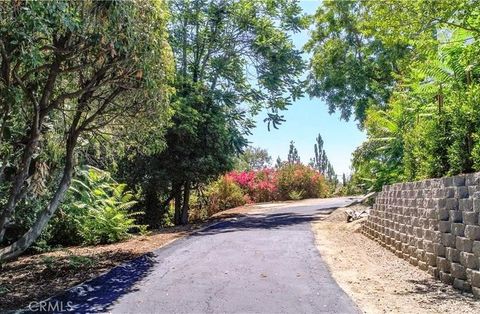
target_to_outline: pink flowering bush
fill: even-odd
[[[255,178],[255,172],[253,171],[233,171],[231,172],[226,174],[225,176],[229,177],[237,184],[241,187],[245,189],[247,189],[253,186]]]
[[[296,164],[287,164],[281,167],[277,172],[277,187],[280,200],[292,199],[292,195],[298,195],[302,198],[318,198],[326,196],[328,188],[324,178],[319,172],[308,166],[298,163]]]
[[[324,178],[319,172],[308,166],[299,163],[297,164],[286,164],[278,169],[267,168],[255,171],[233,171],[222,176],[208,187],[208,212],[210,215],[222,210],[242,205],[246,203],[252,203],[274,201],[279,201],[292,199],[313,198],[325,197],[327,193],[327,186]]]
[[[265,202],[275,200],[277,196],[276,171],[272,169],[266,168],[261,170],[255,171],[242,171],[244,172],[233,171],[225,175],[233,179],[242,189],[247,196],[254,202]]]
[[[207,212],[207,216],[210,216],[220,211],[231,208],[243,205],[250,201],[245,195],[241,188],[232,178],[227,175],[219,177],[219,179],[210,184],[206,191],[206,195],[208,199]]]

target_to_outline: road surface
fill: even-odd
[[[348,198],[299,201],[287,204],[263,206],[262,213],[252,214],[244,218],[223,221],[186,238],[178,240],[148,256],[141,257],[102,276],[48,301],[73,312],[143,313],[359,313],[357,307],[332,278],[315,245],[310,223],[335,209],[351,202]]]

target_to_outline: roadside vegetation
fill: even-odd
[[[344,119],[355,118],[361,128],[367,132],[367,140],[353,154],[353,175],[350,181],[350,189],[359,187],[363,190],[380,190],[383,184],[480,171],[480,97],[480,71],[478,62],[480,25],[480,3],[476,1],[387,0],[383,1],[325,1],[314,17],[314,31],[306,48],[313,54],[308,88],[310,95],[324,98],[332,111],[339,111]]]
[[[192,197],[200,198],[194,191],[233,169],[236,158],[246,147],[246,136],[254,126],[251,117],[266,108],[267,114],[265,120],[269,127],[276,128],[283,120],[281,112],[302,94],[301,76],[306,66],[299,50],[294,48],[290,35],[308,27],[308,20],[297,3],[289,1],[153,1],[8,1],[0,5],[0,261],[12,260],[26,251],[46,251],[59,246],[110,243],[126,239],[132,232],[143,233],[162,226],[188,224]]]
[[[479,1],[324,1],[314,16],[306,16],[296,1],[206,1],[151,1],[134,2],[94,1],[2,2],[0,8],[0,261],[12,260],[25,252],[43,252],[63,246],[104,244],[125,240],[133,233],[145,234],[154,229],[202,220],[221,210],[249,203],[354,194],[380,189],[383,184],[480,170],[479,51]],[[355,119],[368,138],[352,155],[353,175],[336,175],[319,134],[315,141],[311,160],[301,162],[293,140],[285,161],[278,157],[274,165],[267,151],[249,146],[246,139],[255,126],[252,117],[264,111],[267,128],[277,128],[284,120],[281,112],[304,94],[324,99],[331,112],[339,111],[343,119]],[[302,51],[294,47],[292,36],[310,27],[312,31],[305,50],[311,54],[309,62],[302,59]]]
[[[74,276],[86,269],[106,269],[132,257],[152,251],[150,246],[133,253],[94,258],[95,253],[69,254],[89,246],[94,250],[126,239],[138,246],[148,233],[152,245],[160,246],[188,231],[190,226],[175,227],[170,235],[166,228],[205,220],[220,211],[253,203],[356,194],[381,189],[383,184],[480,171],[480,0],[365,0],[323,1],[315,15],[307,17],[296,0],[212,0],[72,1],[46,1],[0,1],[0,271],[7,268],[9,278],[0,278],[0,301],[17,288],[8,284],[16,271],[28,264],[25,276],[36,274],[32,282],[18,283],[24,290],[49,278],[51,283],[62,276]],[[263,148],[249,146],[247,139],[255,125],[253,117],[261,113],[268,128],[279,128],[285,120],[281,112],[305,95],[323,99],[331,112],[339,112],[344,120],[355,119],[368,138],[352,155],[352,175],[336,175],[319,133],[313,144],[312,159],[301,161],[294,142],[290,142],[288,156],[274,160]],[[293,36],[310,28],[310,39],[303,51],[294,47]],[[31,296],[26,292],[22,298],[9,304],[12,309]],[[87,279],[79,276],[71,284]],[[35,260],[32,254],[45,253]]]

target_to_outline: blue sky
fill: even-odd
[[[286,160],[290,140],[294,141],[299,153],[302,162],[307,163],[314,154],[313,148],[316,137],[320,133],[324,141],[324,146],[329,159],[338,175],[350,173],[351,154],[365,139],[365,134],[358,129],[354,121],[345,122],[339,119],[339,114],[328,115],[328,108],[322,99],[315,98],[311,99],[307,96],[295,102],[287,111],[282,112],[286,120],[279,128],[268,131],[267,126],[263,121],[265,114],[260,114],[256,117],[257,125],[249,139],[251,145],[266,148],[274,161],[279,155],[282,160]],[[299,1],[304,11],[309,14],[313,14],[322,1],[319,0],[305,0]],[[308,39],[308,30],[291,36],[297,48],[302,48]]]

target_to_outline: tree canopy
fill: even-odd
[[[272,159],[267,150],[259,147],[254,147],[248,146],[237,159],[235,169],[244,171],[255,170],[260,170],[268,167],[271,165]]]
[[[23,206],[34,217],[32,225],[23,235],[10,245],[0,250],[0,260],[17,256],[36,240],[62,201],[71,181],[77,152],[103,134],[114,135],[128,135],[128,126],[132,126],[143,119],[146,127],[153,120],[164,119],[169,92],[168,81],[172,68],[171,51],[166,40],[166,12],[162,2],[77,2],[52,1],[48,2],[5,2],[0,5],[0,62],[1,66],[0,93],[1,117],[1,194],[2,210],[0,218],[0,242],[13,215]],[[38,187],[48,186],[49,190],[42,194]],[[156,126],[155,133],[159,133],[161,123]],[[138,134],[149,133],[144,127]]]
[[[34,243],[72,233],[93,243],[123,238],[134,228],[144,228],[128,215],[144,213],[143,219],[152,227],[188,223],[191,203],[198,208],[211,196],[216,201],[225,195],[225,204],[244,204],[251,195],[255,199],[269,200],[277,177],[283,180],[284,198],[298,199],[308,195],[325,195],[327,185],[335,189],[338,179],[325,151],[322,136],[317,137],[310,166],[301,165],[297,148],[292,140],[286,162],[276,159],[276,170],[269,169],[271,158],[266,150],[248,147],[247,137],[255,126],[252,117],[265,111],[268,128],[277,128],[284,120],[282,112],[306,92],[325,101],[331,113],[338,111],[343,120],[354,118],[368,139],[354,151],[352,158],[353,175],[342,179],[346,194],[356,185],[365,190],[378,190],[387,183],[480,171],[480,71],[477,60],[480,53],[480,1],[368,0],[324,1],[313,17],[305,15],[296,0],[226,0],[68,1],[56,0],[47,2],[13,1],[0,3],[0,245],[0,260],[13,259]],[[302,50],[295,48],[292,37],[308,28],[313,22],[313,28],[305,48],[312,58],[306,63]],[[303,194],[301,185],[313,182],[315,193]],[[296,173],[303,174],[293,189],[289,187]],[[235,167],[244,171],[221,176]],[[95,216],[109,221],[105,224],[95,222]],[[250,195],[241,191],[251,188]]]
[[[302,95],[302,86],[300,78],[305,67],[299,50],[295,48],[290,35],[308,27],[308,20],[296,2],[287,0],[274,1],[268,0],[211,1],[207,0],[174,0],[170,2],[171,19],[169,28],[171,42],[176,58],[177,80],[199,82],[207,87],[212,94],[215,102],[220,102],[231,111],[231,116],[241,129],[247,130],[253,126],[246,118],[246,113],[258,113],[263,107],[269,111],[266,121],[275,127],[283,120],[278,111],[284,110],[296,99]]]
[[[367,140],[353,154],[354,175],[351,182],[367,189],[379,190],[383,184],[476,171],[480,170],[478,123],[479,72],[477,58],[479,50],[478,42],[480,26],[478,1],[414,1],[391,0],[387,1],[354,1],[349,4],[356,8],[362,18],[359,29],[362,35],[370,38],[384,51],[396,51],[401,53],[388,55],[395,67],[388,67],[384,62],[385,58],[369,57],[370,65],[384,70],[390,78],[388,97],[370,102],[356,119],[362,121],[367,134]],[[334,68],[334,63],[328,54],[316,54],[321,61]],[[344,25],[340,15],[332,15],[331,25]],[[318,44],[313,36],[311,46],[324,47],[321,40]],[[324,86],[320,89],[326,93],[329,89]],[[337,90],[341,92],[348,90],[343,87]]]
[[[187,224],[191,191],[233,167],[234,156],[242,152],[247,143],[245,136],[254,125],[250,118],[263,108],[269,110],[265,121],[275,127],[283,120],[280,114],[295,99],[301,96],[302,87],[300,79],[304,66],[301,54],[293,45],[290,35],[306,27],[308,21],[295,1],[208,1],[204,0],[186,1],[169,1],[170,14],[169,39],[176,62],[175,88],[176,93],[172,100],[175,112],[172,125],[167,132],[167,149],[160,154],[136,156],[147,162],[140,170],[144,172],[134,181],[130,180],[131,184],[143,184],[149,181],[149,188],[151,207],[161,207],[160,211],[166,211],[170,200],[175,199],[175,211],[174,220],[176,224]]]
[[[306,46],[307,51],[311,52],[310,70],[308,78],[308,91],[311,96],[324,98],[331,113],[339,111],[343,119],[347,120],[353,115],[360,125],[363,125],[367,108],[373,105],[385,107],[394,87],[395,75],[400,73],[399,65],[404,57],[408,54],[408,46],[401,41],[387,46],[377,36],[373,27],[365,21],[369,19],[369,13],[363,1],[351,0],[342,1],[326,0],[313,16],[314,29]]]

